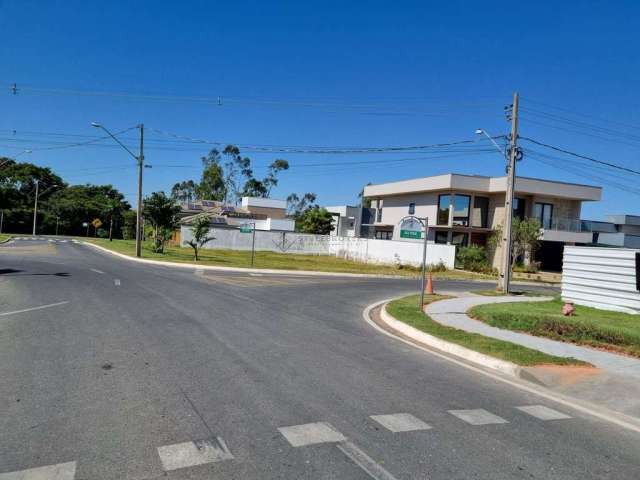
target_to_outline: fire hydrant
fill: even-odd
[[[573,302],[568,301],[563,305],[562,310],[562,312],[564,316],[572,316],[575,312],[575,308]]]

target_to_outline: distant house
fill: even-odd
[[[181,211],[179,215],[180,231],[175,232],[172,239],[176,244],[180,244],[182,236],[181,231],[192,226],[195,219],[204,216],[208,218],[212,228],[238,229],[246,223],[255,224],[255,230],[286,232],[294,231],[295,221],[287,216],[287,201],[267,198],[249,197],[242,197],[240,206],[230,205],[223,202],[208,200],[199,200],[192,202],[186,202],[181,205]]]
[[[584,221],[585,228],[593,232],[592,242],[597,245],[621,247],[640,249],[640,216],[634,215],[607,215],[604,221]]]
[[[446,174],[381,184],[365,186],[363,197],[370,201],[375,214],[371,227],[375,238],[400,239],[399,224],[402,218],[409,215],[428,218],[430,229],[428,240],[437,243],[461,246],[475,245],[486,246],[491,231],[504,223],[504,209],[507,178],[454,174]],[[522,177],[517,177],[516,182],[513,215],[520,218],[533,217],[539,219],[542,226],[541,247],[536,256],[544,270],[561,271],[564,244],[575,245],[592,243],[592,231],[580,219],[582,202],[600,200],[602,193],[601,187]]]
[[[332,215],[334,229],[330,233],[331,236],[347,237],[368,237],[368,231],[366,225],[371,222],[372,217],[372,213],[371,209],[357,206],[341,205],[343,206],[329,206],[324,208]]]

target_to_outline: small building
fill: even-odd
[[[328,212],[332,215],[334,228],[329,235],[341,237],[369,237],[368,226],[372,221],[373,217],[373,211],[369,208],[357,206],[341,205],[343,206],[333,206],[325,207]]]
[[[596,245],[620,247],[640,249],[640,216],[634,215],[606,215],[604,221],[584,221],[585,227],[592,231],[592,243]]]
[[[375,216],[372,226],[376,238],[400,239],[399,225],[402,218],[411,215],[428,219],[430,227],[428,240],[437,243],[461,246],[475,245],[486,246],[491,232],[504,223],[504,209],[507,181],[507,177],[495,177],[455,174],[447,174],[365,186],[363,197],[370,200]],[[513,215],[520,218],[534,217],[539,219],[542,226],[541,247],[536,256],[543,270],[561,271],[564,244],[575,245],[592,243],[592,233],[580,219],[582,202],[601,200],[602,187],[523,177],[517,177],[515,187]]]

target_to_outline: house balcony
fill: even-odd
[[[540,240],[568,243],[592,243],[593,239],[593,235],[589,223],[576,218],[553,218],[548,228],[542,228]]]

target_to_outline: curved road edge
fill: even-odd
[[[431,336],[405,325],[410,329],[433,338],[439,343],[448,344],[446,349],[437,348],[436,344],[423,343],[420,336],[412,337],[410,330],[403,331],[397,330],[393,327],[394,323],[386,323],[389,318],[402,324],[385,311],[387,320],[381,315],[385,305],[395,299],[386,299],[374,303],[366,307],[362,313],[363,318],[369,325],[382,334],[427,353],[492,379],[565,406],[599,419],[640,434],[640,419],[627,415],[572,397],[555,392],[538,383],[527,380],[521,367],[511,363],[489,357]],[[482,363],[477,355],[489,358],[494,362],[504,363],[505,369],[492,367]],[[460,348],[471,352],[476,355],[468,357],[454,353],[452,346]],[[379,311],[378,320],[373,318],[373,313]],[[512,369],[508,365],[514,366],[517,370]]]

